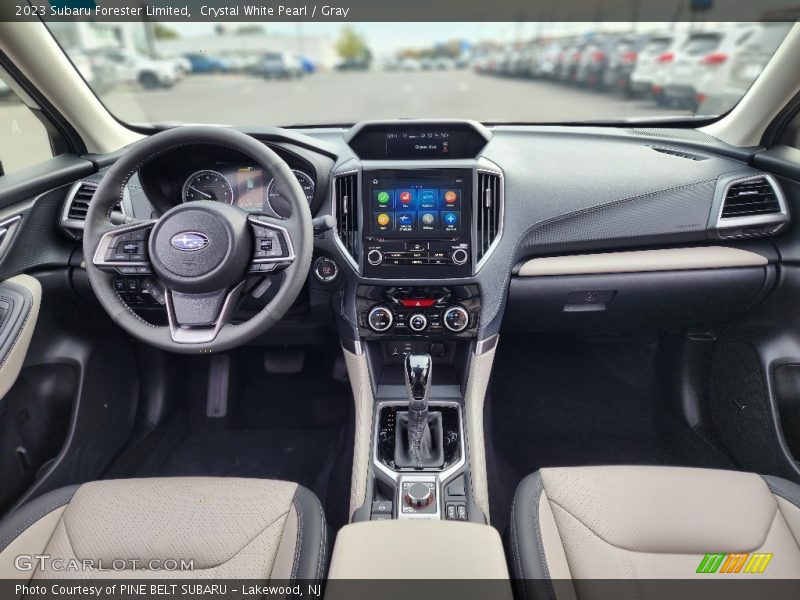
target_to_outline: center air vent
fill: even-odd
[[[84,181],[76,183],[71,189],[67,196],[60,224],[62,228],[69,233],[72,237],[79,238],[83,229],[90,202],[98,186],[97,182]],[[124,215],[119,202],[114,205],[111,220],[115,223],[119,223],[124,222]]]
[[[358,174],[355,172],[334,176],[334,201],[336,225],[336,234],[347,252],[357,264],[358,258],[358,220],[357,197]]]
[[[784,197],[776,180],[768,175],[759,175],[751,177],[735,180],[726,186],[717,224],[717,230],[722,237],[749,237],[776,233],[780,229],[790,220]]]
[[[478,205],[476,214],[477,232],[477,254],[480,268],[480,261],[487,255],[500,234],[502,228],[503,208],[503,197],[502,180],[499,174],[492,172],[478,171]]]

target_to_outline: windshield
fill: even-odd
[[[666,117],[717,116],[733,108],[762,71],[792,26],[778,23],[447,23],[312,23],[52,22],[47,25],[89,85],[118,120],[139,125],[170,123],[212,123],[238,126],[348,124],[370,119],[423,118],[464,118],[487,122],[536,123],[627,120],[648,121]]]

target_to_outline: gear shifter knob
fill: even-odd
[[[409,401],[409,411],[427,411],[431,383],[432,367],[432,362],[431,358],[428,354],[423,355],[409,354],[405,359],[406,388]]]

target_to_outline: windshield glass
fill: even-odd
[[[89,85],[113,114],[122,121],[143,125],[162,123],[211,123],[237,126],[347,124],[369,119],[422,118],[464,118],[482,121],[530,123],[635,120],[647,121],[665,117],[718,116],[734,107],[762,71],[792,26],[779,23],[447,23],[314,23],[52,22],[47,25]]]

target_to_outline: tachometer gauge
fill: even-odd
[[[315,181],[311,176],[304,172],[299,170],[293,169],[292,171],[300,184],[305,194],[307,200],[310,204],[313,199],[315,188]],[[277,185],[274,177],[269,183],[267,191],[269,201],[275,210],[279,210],[275,202],[276,200],[280,204],[283,199],[279,192],[277,190]]]
[[[230,183],[221,173],[211,170],[203,170],[192,174],[185,182],[182,191],[182,197],[184,202],[201,200],[225,202],[229,204],[233,204],[233,189]]]

